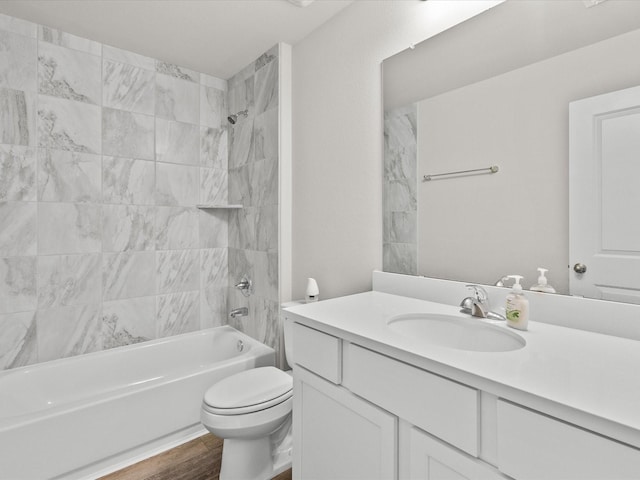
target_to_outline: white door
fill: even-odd
[[[587,297],[635,303],[640,303],[640,86],[572,102],[570,109],[570,293]]]

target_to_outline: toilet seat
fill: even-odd
[[[274,367],[261,367],[244,371],[226,378],[216,383],[205,392],[203,403],[204,410],[215,415],[241,415],[261,411],[282,403],[291,398],[293,385],[292,377],[286,373]]]

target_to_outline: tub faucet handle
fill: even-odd
[[[239,282],[235,284],[235,288],[239,289],[244,296],[247,297],[253,293],[253,286],[251,281],[245,274]]]

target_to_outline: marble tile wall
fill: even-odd
[[[392,273],[417,274],[417,106],[414,104],[406,107],[402,107],[385,112],[384,119],[384,161],[383,204],[383,271]]]
[[[226,81],[39,25],[0,14],[0,369],[6,369],[201,329],[226,323],[228,288],[228,214],[223,211],[196,209],[199,203],[226,203],[228,199],[227,86]],[[270,93],[262,89],[257,95],[265,111],[271,104]],[[248,217],[266,216],[271,211],[258,209]],[[261,245],[271,245],[262,232]],[[262,140],[259,149],[272,148]]]
[[[231,127],[229,135],[229,202],[242,204],[245,208],[230,212],[229,227],[229,281],[230,287],[229,308],[248,307],[250,315],[229,320],[229,324],[276,349],[280,350],[281,328],[279,321],[278,234],[278,167],[279,163],[278,136],[278,46],[275,46],[229,80],[228,101],[230,114],[248,110],[247,117],[239,116],[236,124]],[[247,298],[232,286],[246,276],[253,281],[254,293]]]

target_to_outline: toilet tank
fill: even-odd
[[[287,313],[281,310],[281,316],[283,324],[284,342],[285,357],[288,364],[292,366],[294,362],[293,357],[293,343],[292,339],[293,331],[293,320],[287,314]],[[303,304],[306,303],[301,300],[299,301],[293,301],[281,304],[281,308],[285,308]]]

